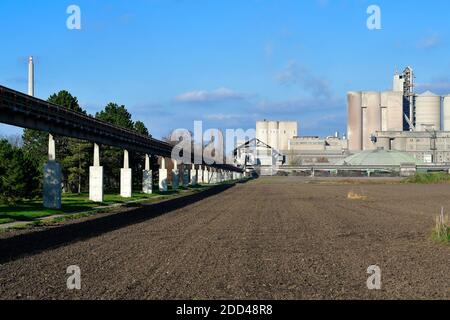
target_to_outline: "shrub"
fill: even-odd
[[[433,235],[435,239],[441,242],[450,242],[450,224],[449,215],[444,215],[444,210],[442,207],[441,213],[440,215],[436,217],[436,223]]]
[[[440,172],[436,173],[419,173],[414,176],[405,179],[405,183],[426,184],[448,183],[450,183],[450,175],[446,173]]]

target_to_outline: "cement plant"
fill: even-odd
[[[420,172],[450,172],[450,95],[441,97],[429,91],[418,93],[414,92],[414,75],[412,67],[408,67],[400,74],[396,72],[393,79],[393,91],[379,92],[357,91],[348,93],[348,125],[347,134],[340,136],[339,132],[324,138],[316,136],[301,136],[298,121],[271,121],[265,120],[256,122],[256,136],[254,140],[241,145],[235,150],[236,162],[240,167],[245,167],[248,172],[255,171],[262,175],[280,175],[287,174],[331,176],[410,176]]]

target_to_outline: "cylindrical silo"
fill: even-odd
[[[443,104],[443,130],[446,131],[450,131],[450,95],[448,95],[444,97]]]
[[[348,125],[347,132],[349,144],[349,151],[362,151],[362,92],[348,92]]]
[[[416,110],[416,131],[420,131],[435,130],[439,131],[441,127],[441,97],[429,91],[424,93],[416,96],[416,102],[415,106]]]
[[[392,92],[390,91],[381,93],[382,120],[382,131],[403,131],[403,92]],[[383,111],[386,113],[383,116]]]
[[[381,131],[381,94],[378,92],[366,92],[362,94],[363,119],[363,150],[375,150],[377,146],[373,143],[371,138],[376,135],[376,132]]]

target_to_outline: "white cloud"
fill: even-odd
[[[437,94],[444,95],[446,95],[450,93],[450,77],[445,76],[443,77],[434,78],[431,82],[427,83],[422,83],[416,84],[416,91],[418,92],[431,91]]]
[[[239,119],[243,116],[242,115],[232,114],[209,114],[211,115],[207,115],[204,117],[208,120],[216,120],[221,121],[228,120]]]
[[[418,47],[421,49],[431,49],[437,47],[441,42],[441,37],[437,34],[433,34],[426,37],[419,42]]]
[[[270,112],[282,114],[296,114],[315,113],[319,113],[332,110],[345,110],[346,103],[344,99],[338,98],[323,99],[305,98],[297,98],[299,99],[294,99],[279,101],[275,101],[263,100],[256,106],[256,110],[260,112]]]
[[[242,100],[248,97],[248,95],[242,93],[236,92],[230,89],[226,88],[221,88],[211,91],[193,91],[184,93],[176,97],[176,102],[189,103],[195,103],[216,102],[220,102],[232,100]]]

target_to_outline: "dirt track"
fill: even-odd
[[[240,185],[200,201],[153,218],[95,234],[59,247],[32,254],[0,265],[0,298],[47,299],[260,299],[306,299],[439,298],[450,299],[450,246],[433,243],[429,238],[434,217],[443,205],[450,210],[450,185],[330,185],[306,184],[299,178],[271,178]],[[66,289],[66,268],[70,265],[79,265],[82,273],[82,290],[73,292]],[[369,291],[366,286],[367,268],[371,265],[378,265],[382,271],[382,291]],[[366,194],[367,200],[353,201],[346,199],[350,190]],[[141,214],[149,209],[140,209]]]

